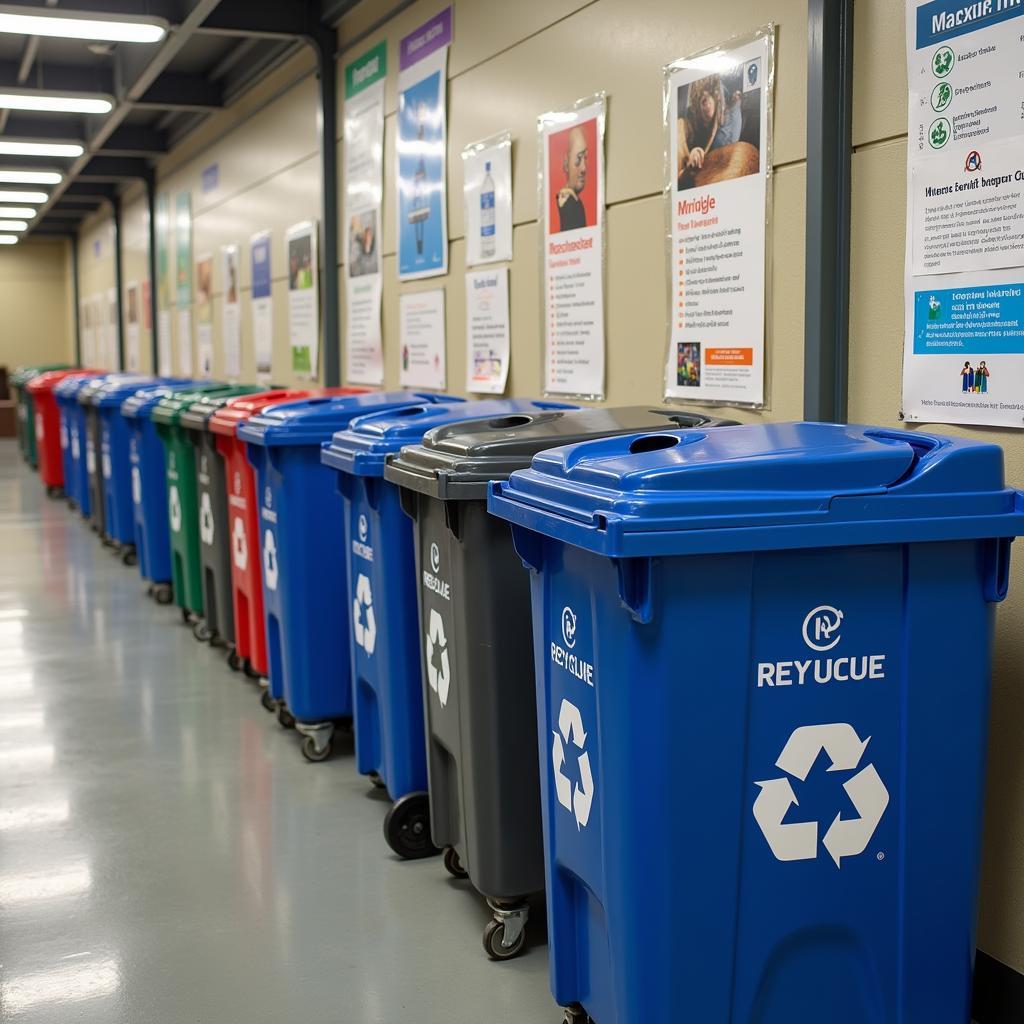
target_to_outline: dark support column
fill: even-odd
[[[148,213],[148,269],[150,281],[150,308],[152,373],[156,376],[159,372],[157,263],[156,258],[156,196],[155,173],[151,167],[144,176]]]
[[[125,370],[125,351],[123,321],[123,283],[122,260],[122,236],[121,197],[117,196],[112,202],[112,215],[114,243],[115,284],[116,296],[118,364],[121,371]]]
[[[77,234],[71,236],[71,261],[74,335],[75,366],[82,367],[81,336],[78,246],[79,241]]]
[[[808,0],[808,104],[807,129],[804,415],[807,420],[845,422],[847,418],[852,107],[853,0]]]

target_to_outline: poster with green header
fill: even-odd
[[[170,199],[166,193],[156,197],[155,225],[156,245],[158,309],[167,309],[172,305],[169,266]]]
[[[189,192],[178,193],[175,202],[175,239],[176,261],[176,300],[178,308],[190,306],[192,299],[192,230],[191,197]]]

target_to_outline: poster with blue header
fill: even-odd
[[[447,53],[452,37],[452,8],[448,7],[404,38],[400,42],[397,159],[398,260],[400,280],[412,280],[447,274],[448,260],[446,194],[446,95]]]
[[[909,97],[903,398],[902,416],[909,421],[1024,427],[1024,107],[1021,86],[1024,64],[1024,3],[1019,0],[909,0],[906,13]]]

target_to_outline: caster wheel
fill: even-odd
[[[286,729],[290,729],[295,727],[295,721],[294,717],[282,703],[281,705],[275,708],[279,724]]]
[[[181,616],[182,620],[185,625],[192,625],[193,621],[192,616],[188,609],[184,608],[181,608]]]
[[[468,878],[468,874],[463,866],[456,850],[452,847],[447,847],[444,851],[444,856],[443,861],[445,869],[454,877],[458,879],[464,879]]]
[[[429,799],[426,793],[414,793],[403,797],[393,804],[384,821],[384,835],[388,844],[394,852],[404,859],[419,859],[435,855],[439,852],[432,842],[430,834]]]
[[[238,672],[242,671],[244,667],[244,661],[238,654],[236,648],[230,648],[227,658],[227,662],[229,666],[233,671]]]
[[[278,709],[275,701],[270,695],[268,690],[264,689],[261,694],[260,702],[262,706],[267,712],[272,714],[276,713]]]
[[[301,750],[304,757],[309,761],[315,763],[323,762],[331,756],[332,750],[332,745],[330,740],[325,747],[318,750],[312,736],[304,736],[301,746]]]
[[[257,681],[261,679],[262,673],[257,671],[249,659],[245,659],[244,664],[244,671],[246,676],[251,679]]]
[[[123,564],[130,567],[137,565],[137,554],[135,548],[126,548],[123,552],[121,557]]]
[[[62,487],[58,485],[52,485],[47,487],[46,492],[48,497],[52,499],[58,499],[64,496],[64,492]]]
[[[154,584],[152,593],[154,598],[158,604],[165,605],[170,604],[173,599],[173,593],[171,585],[167,583]]]
[[[593,1024],[592,1019],[581,1006],[578,1005],[566,1007],[563,1019],[563,1024]]]
[[[500,961],[512,959],[520,954],[525,946],[526,934],[523,930],[512,945],[507,947],[503,945],[503,941],[505,933],[505,923],[493,920],[488,923],[483,935],[483,946],[488,956],[493,960]]]
[[[212,642],[214,638],[214,633],[209,627],[203,619],[197,619],[193,626],[193,635],[197,641],[205,643]]]
[[[380,789],[385,789],[386,785],[384,781],[377,772],[371,772],[368,776],[373,786]]]

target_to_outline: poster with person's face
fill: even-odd
[[[685,400],[756,407],[764,406],[765,348],[765,289],[771,98],[773,83],[773,28],[767,27],[742,40],[735,40],[668,65],[664,73],[664,100],[668,181],[666,187],[670,228],[667,253],[670,276],[668,357],[665,370],[665,397]]]

